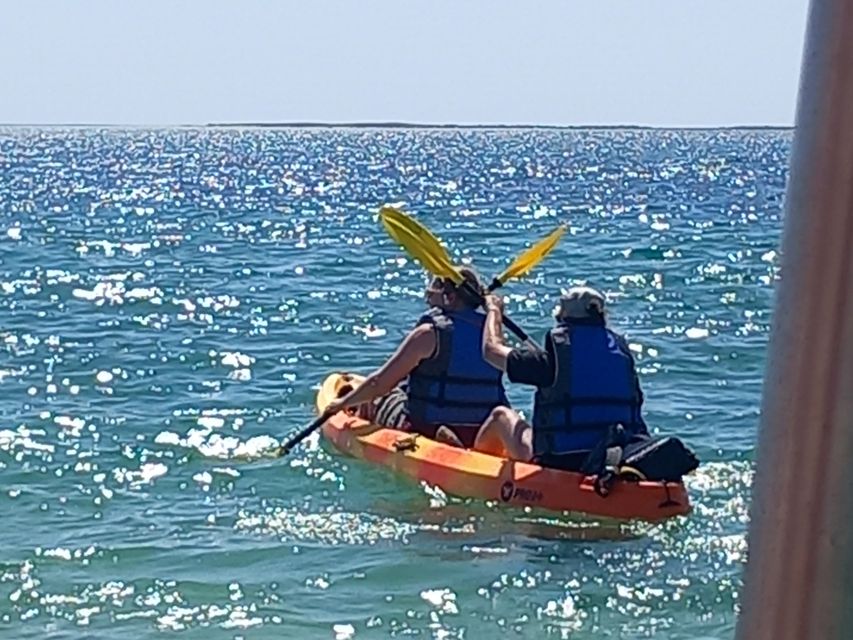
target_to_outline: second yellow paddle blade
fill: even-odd
[[[517,257],[497,279],[501,284],[511,278],[518,278],[523,276],[530,272],[537,264],[547,256],[556,245],[566,230],[566,225],[560,225],[555,230]]]

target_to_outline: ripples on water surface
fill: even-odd
[[[753,455],[791,133],[770,131],[176,130],[17,130],[0,131],[0,499],[0,636],[158,637],[166,629],[181,637],[436,637],[610,637],[731,638],[743,566]],[[688,440],[705,462],[689,484],[696,508],[687,518],[657,526],[610,527],[466,503],[335,454],[313,439],[284,461],[267,457],[272,446],[311,417],[315,385],[335,369],[370,370],[392,349],[420,312],[424,275],[381,231],[375,213],[383,203],[401,203],[435,230],[456,255],[491,277],[528,243],[564,221],[572,226],[559,247],[529,279],[506,286],[509,312],[538,338],[548,326],[557,288],[586,281],[609,292],[612,323],[626,333],[641,366],[649,422]],[[529,407],[530,391],[513,387],[513,402]]]

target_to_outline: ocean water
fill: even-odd
[[[247,129],[6,129],[0,135],[0,638],[389,638],[732,638],[738,612],[760,399],[778,257],[791,131]],[[276,443],[312,419],[315,387],[332,370],[368,371],[383,361],[421,312],[425,273],[383,234],[375,213],[385,203],[398,203],[432,228],[456,256],[491,278],[532,241],[564,222],[571,228],[557,249],[527,278],[504,287],[512,318],[541,340],[560,287],[586,282],[609,293],[611,323],[627,335],[639,363],[649,424],[687,440],[704,462],[688,482],[694,513],[659,525],[620,526],[457,499],[337,454],[315,436],[283,460],[269,456]],[[511,400],[522,409],[531,406],[531,389],[512,387]]]

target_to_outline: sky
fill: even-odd
[[[107,124],[152,125],[262,122],[387,122],[487,124],[703,126],[750,125],[793,126],[809,0],[340,0],[203,0],[125,0],[24,0],[0,6],[0,124]]]

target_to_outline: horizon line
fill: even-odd
[[[764,124],[693,125],[604,124],[556,124],[508,123],[486,124],[432,123],[397,121],[374,121],[328,122],[324,121],[240,122],[181,123],[161,124],[117,123],[0,123],[0,128],[65,128],[158,129],[220,129],[233,128],[256,129],[317,128],[402,129],[511,129],[528,130],[537,129],[560,130],[622,129],[643,130],[792,130],[796,125]]]

